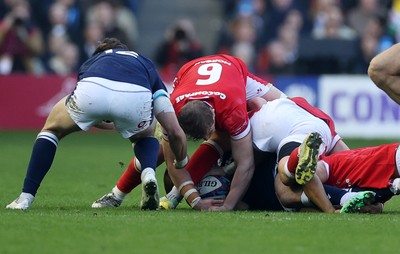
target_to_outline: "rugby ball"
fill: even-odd
[[[225,199],[225,198],[229,192],[231,183],[229,179],[223,176],[219,175],[209,175],[205,177],[198,183],[197,187],[199,194],[200,195],[202,199]]]

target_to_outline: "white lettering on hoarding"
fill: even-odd
[[[376,87],[366,75],[360,76],[346,76],[322,76],[319,83],[319,107],[325,112],[333,118],[336,128],[340,136],[366,138],[387,138],[400,137],[400,107],[382,91]]]

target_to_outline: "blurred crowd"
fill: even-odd
[[[221,24],[213,52],[207,52],[198,40],[193,20],[183,18],[173,22],[165,32],[165,36],[151,57],[159,68],[162,75],[172,76],[183,63],[206,54],[225,53],[237,56],[246,62],[252,72],[261,75],[292,75],[334,73],[366,74],[368,65],[372,57],[400,40],[400,0],[218,0],[221,6]],[[117,37],[135,51],[139,35],[137,15],[140,10],[137,0],[3,0],[0,4],[0,75],[12,73],[29,73],[38,74],[49,73],[61,75],[76,73],[77,69],[93,52],[97,41],[105,37]]]

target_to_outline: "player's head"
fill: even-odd
[[[215,130],[214,109],[210,105],[205,102],[198,100],[190,101],[183,106],[178,116],[178,120],[182,128],[186,134],[191,138],[195,140],[208,139],[213,131]]]
[[[101,41],[99,41],[93,55],[97,54],[97,53],[105,51],[109,49],[121,48],[127,50],[129,50],[129,48],[119,40],[116,38],[106,38]]]

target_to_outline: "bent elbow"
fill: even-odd
[[[368,68],[368,75],[373,82],[374,82],[376,86],[381,87],[383,86],[384,74],[385,76],[383,68],[378,64],[375,58],[371,60],[371,61]]]

